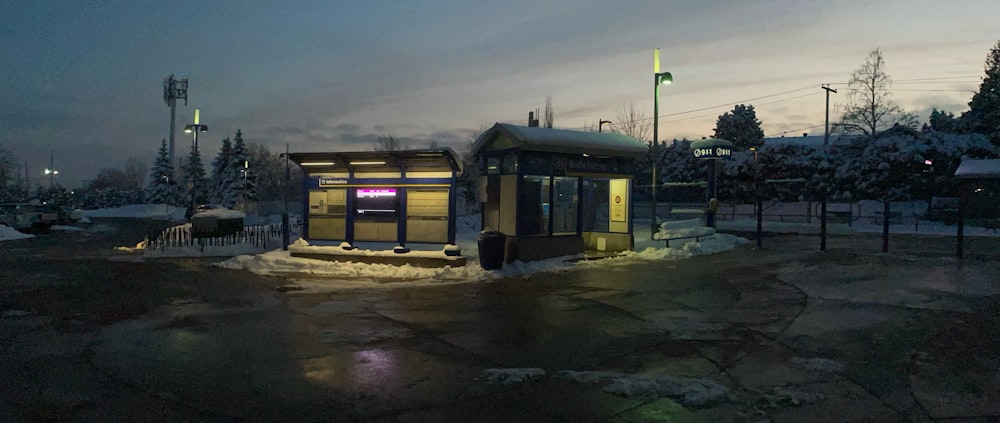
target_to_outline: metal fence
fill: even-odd
[[[190,225],[170,227],[153,237],[147,236],[146,245],[146,250],[154,250],[158,249],[162,251],[168,248],[198,247],[203,251],[206,246],[216,247],[247,244],[265,248],[273,240],[280,240],[282,236],[282,230],[281,225],[270,224],[266,225],[254,225],[244,226],[241,231],[228,235],[217,237],[193,238]]]

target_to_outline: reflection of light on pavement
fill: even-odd
[[[196,350],[201,346],[203,336],[189,330],[181,329],[171,330],[169,338],[171,347],[180,352],[190,353]]]
[[[385,386],[396,386],[400,377],[400,372],[398,360],[393,351],[378,349],[349,352],[347,356],[333,355],[307,360],[303,363],[303,377],[313,383],[331,387],[344,387],[353,386],[378,390]]]
[[[350,371],[355,381],[363,385],[379,385],[389,383],[394,383],[398,377],[397,361],[393,352],[379,349],[358,351],[353,353],[353,362]]]

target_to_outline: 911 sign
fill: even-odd
[[[722,147],[712,147],[708,148],[693,148],[694,157],[702,159],[714,159],[718,158],[722,159],[726,159],[730,158],[732,154],[732,150],[730,148]]]

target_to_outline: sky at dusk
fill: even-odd
[[[619,110],[631,103],[651,117],[653,106],[653,49],[661,48],[661,70],[672,72],[675,83],[660,90],[660,140],[711,135],[717,117],[739,103],[753,104],[767,136],[822,134],[824,118],[824,82],[840,91],[831,97],[831,120],[839,116],[839,105],[847,101],[846,81],[874,48],[881,46],[893,84],[893,99],[925,121],[932,107],[960,114],[979,85],[988,51],[1000,38],[1000,3],[995,0],[962,1],[570,1],[118,1],[0,0],[0,143],[26,167],[34,185],[48,182],[42,174],[52,152],[60,184],[79,187],[105,167],[123,168],[130,155],[151,166],[162,139],[168,138],[170,113],[162,95],[163,80],[170,75],[189,80],[188,105],[177,104],[177,156],[187,154],[192,140],[180,130],[198,108],[211,131],[198,139],[204,161],[212,160],[224,139],[241,129],[247,142],[268,145],[272,151],[340,151],[371,150],[379,136],[392,135],[410,148],[425,148],[432,142],[463,151],[474,137],[497,121],[526,125],[528,111],[544,108],[546,95],[552,97],[556,128],[583,129],[602,119],[614,121]]]

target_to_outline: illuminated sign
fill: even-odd
[[[731,158],[732,153],[732,149],[727,147],[710,147],[706,148],[693,148],[693,153],[696,158],[705,159],[726,159]]]
[[[368,189],[359,188],[357,191],[357,198],[371,198],[390,197],[394,197],[396,194],[396,189],[390,188],[378,188]]]
[[[345,185],[348,183],[347,179],[341,178],[319,177],[319,186],[324,186]]]

